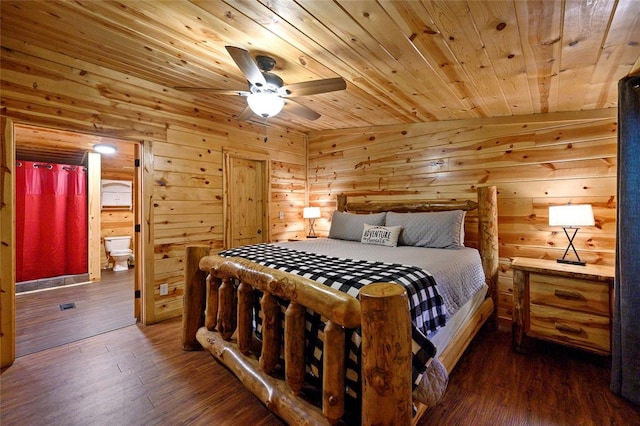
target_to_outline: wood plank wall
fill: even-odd
[[[562,230],[548,227],[548,206],[568,202],[593,204],[596,226],[579,230],[575,243],[581,258],[589,263],[614,264],[616,209],[616,151],[617,109],[607,109],[585,112],[559,113],[458,121],[313,132],[309,134],[309,205],[322,206],[322,218],[316,222],[319,233],[327,234],[336,195],[343,192],[370,198],[394,200],[417,198],[426,199],[471,198],[479,185],[497,185],[498,191],[500,256],[501,260],[499,316],[504,319],[512,319],[512,274],[509,266],[511,258],[519,256],[555,259],[562,256],[568,242]],[[467,226],[467,232],[473,240],[477,232]]]
[[[282,134],[277,137],[270,137],[268,142],[254,143],[255,136],[232,129],[224,134],[216,134],[197,132],[183,128],[170,126],[167,133],[167,142],[154,142],[154,206],[155,264],[156,284],[169,283],[169,295],[156,297],[156,317],[162,320],[182,313],[184,256],[186,244],[206,244],[214,251],[222,249],[224,236],[223,207],[223,152],[227,150],[251,151],[269,156],[271,163],[271,195],[269,217],[270,226],[268,241],[280,241],[304,236],[304,225],[302,215],[306,194],[305,164],[306,160],[306,142],[298,136],[292,137]],[[284,217],[280,219],[280,211]]]
[[[153,293],[153,310],[147,314],[150,323],[181,314],[182,300],[182,250],[186,244],[205,243],[216,249],[221,248],[221,160],[223,147],[233,147],[269,153],[272,163],[272,186],[270,239],[282,240],[304,236],[302,209],[305,203],[306,165],[306,135],[288,130],[269,128],[269,142],[263,143],[265,127],[235,121],[213,109],[197,104],[198,95],[179,92],[78,60],[60,53],[41,49],[3,36],[0,67],[1,93],[1,115],[12,118],[15,122],[143,142],[153,148],[154,183],[152,197],[155,203],[150,237],[155,248],[154,272],[145,285],[145,291]],[[159,296],[160,283],[170,283],[169,296]],[[280,220],[279,212],[284,212],[284,218]]]

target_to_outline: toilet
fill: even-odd
[[[128,270],[128,261],[133,252],[130,248],[131,240],[131,236],[115,236],[104,238],[107,255],[111,257],[114,261],[113,271],[123,271]]]

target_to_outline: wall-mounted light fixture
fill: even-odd
[[[320,217],[320,207],[305,207],[303,210],[303,219],[309,219],[310,228],[309,229],[309,233],[306,238],[317,238],[317,236],[314,229],[314,225],[315,219]]]
[[[101,154],[113,154],[117,152],[117,150],[114,146],[105,144],[94,144],[93,149],[97,152]]]
[[[573,244],[573,241],[578,231],[581,226],[594,226],[595,222],[593,213],[592,206],[588,204],[574,205],[569,203],[568,205],[554,206],[549,206],[549,226],[555,226],[562,227],[569,241],[569,244],[563,255],[562,259],[558,259],[557,262],[585,266],[586,262],[581,261]],[[570,249],[572,249],[577,259],[573,260],[565,259]],[[573,229],[574,231],[571,237],[567,229]]]

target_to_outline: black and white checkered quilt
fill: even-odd
[[[426,336],[432,332],[445,325],[445,309],[442,297],[438,294],[435,281],[427,272],[417,267],[362,260],[345,259],[304,252],[268,244],[259,244],[231,249],[220,252],[219,256],[230,257],[242,257],[262,265],[304,277],[357,297],[361,287],[374,282],[393,282],[403,285],[407,291],[413,325],[412,330],[413,346],[413,373],[414,387],[420,380],[430,359],[435,356],[436,349]],[[307,312],[307,343],[306,354],[311,372],[317,377],[321,377],[322,367],[322,334],[325,325],[318,314]],[[346,354],[347,380],[347,392],[357,397],[361,388],[359,373],[361,339],[358,330],[348,330]],[[260,334],[261,324],[257,324],[256,332]]]

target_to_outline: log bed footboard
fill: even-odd
[[[206,279],[206,291],[195,295],[193,287],[188,293],[191,300],[188,315],[186,305],[183,330],[193,330],[195,321],[201,323],[194,336],[192,331],[183,332],[183,348],[187,350],[198,348],[198,343],[229,368],[271,411],[291,424],[335,424],[344,414],[345,392],[345,328],[362,327],[362,401],[368,424],[410,424],[412,415],[411,394],[411,328],[406,291],[399,285],[391,283],[370,284],[361,290],[359,299],[308,279],[259,265],[245,259],[208,256],[197,259],[208,247],[187,247],[187,283],[195,283],[203,278],[202,273],[210,273]],[[305,312],[307,308],[325,317],[322,387],[322,410],[299,397],[305,377],[304,342]],[[260,302],[263,325],[261,347],[253,337],[253,308],[251,296],[253,288],[264,292]],[[281,342],[284,342],[285,381],[272,376],[281,355]],[[280,306],[275,297],[290,300],[284,316],[284,328],[280,323]],[[396,347],[405,356],[390,356],[387,347]],[[405,408],[400,410],[397,403],[406,400]],[[236,289],[231,280],[237,280],[240,284]],[[193,314],[192,308],[201,315]]]
[[[406,292],[402,286],[392,283],[376,283],[361,288],[359,299],[306,278],[262,266],[242,258],[226,258],[209,254],[209,246],[191,246],[186,249],[185,283],[182,341],[184,350],[206,349],[231,370],[245,386],[259,398],[268,409],[290,424],[336,424],[345,413],[345,329],[361,327],[362,424],[414,425],[427,407],[418,403],[418,414],[412,418],[411,325]],[[439,357],[448,372],[453,368],[471,340],[489,317],[495,314],[495,305],[498,257],[496,187],[482,187],[478,192],[479,249],[489,289],[487,298],[480,308],[458,333]],[[306,308],[318,313],[325,318],[321,409],[301,397],[306,371],[304,353]],[[261,291],[262,342],[258,342],[254,335],[253,288]],[[276,297],[290,301],[284,315],[284,324],[280,324],[281,309]],[[284,365],[284,380],[273,374],[282,356]],[[391,355],[389,347],[399,348]],[[235,288],[234,280],[240,284]]]

